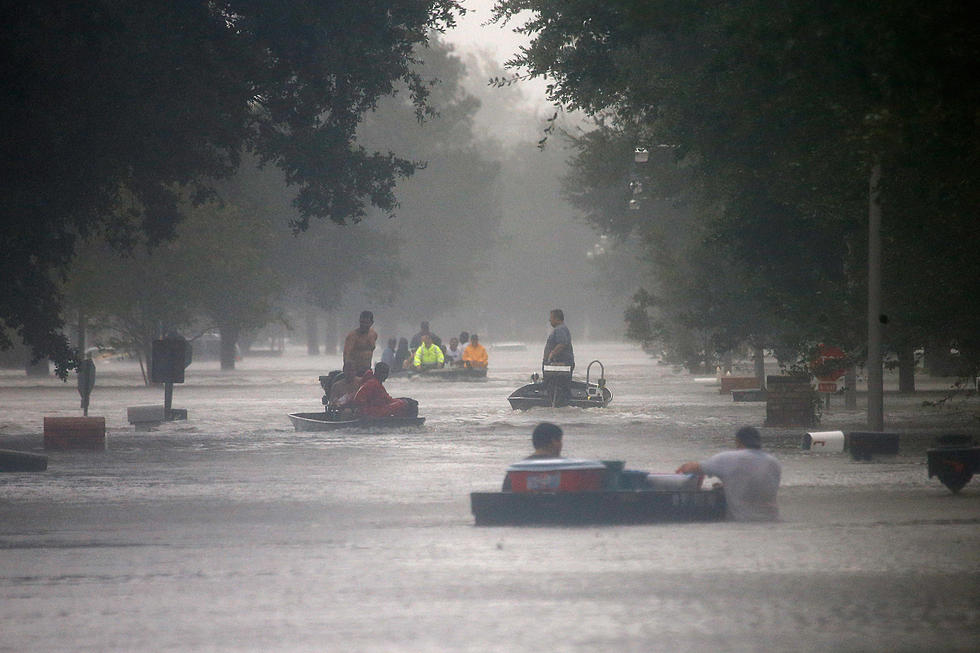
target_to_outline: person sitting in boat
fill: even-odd
[[[408,339],[404,337],[399,339],[398,346],[395,353],[395,363],[392,367],[392,371],[395,372],[405,369],[405,362],[411,358],[411,353],[408,344]]]
[[[353,363],[347,362],[344,366],[343,373],[335,379],[330,388],[327,404],[327,412],[339,418],[348,419],[352,417],[354,412],[352,402],[364,378],[356,376]]]
[[[388,365],[390,370],[394,370],[395,366],[397,343],[397,338],[389,338],[386,346],[381,355],[381,361]]]
[[[479,342],[479,335],[474,333],[469,338],[469,343],[464,349],[462,355],[462,362],[466,367],[482,369],[488,367],[488,355],[486,350]]]
[[[542,422],[537,425],[532,433],[532,444],[534,448],[534,452],[525,459],[560,458],[563,444],[563,430],[558,426],[549,422]]]
[[[458,339],[459,343],[459,348],[464,351],[469,341],[470,336],[467,331],[462,331],[459,335]]]
[[[462,366],[462,356],[463,350],[460,348],[458,339],[452,336],[448,347],[444,353],[446,363],[451,367]]]
[[[563,437],[563,430],[555,424],[548,422],[542,422],[537,425],[532,433],[532,444],[535,451],[524,460],[547,459],[562,459]],[[623,489],[650,489],[650,472],[640,470],[622,469],[622,462],[616,472],[616,484]],[[507,491],[511,490],[509,474],[504,480],[502,490]]]
[[[421,336],[421,342],[415,353],[413,361],[413,365],[416,370],[439,368],[444,366],[445,356],[442,350],[438,345],[434,344],[431,334],[426,333]]]
[[[550,459],[561,458],[563,439],[563,430],[555,424],[548,422],[542,422],[537,425],[532,433],[532,444],[535,452],[525,458],[526,460],[541,459]],[[503,482],[502,491],[511,491],[511,482],[510,475],[506,475]]]
[[[397,417],[412,417],[417,415],[417,403],[406,398],[392,398],[383,386],[383,382],[388,378],[389,368],[385,363],[380,362],[375,365],[374,371],[368,370],[364,375],[362,384],[354,396],[352,403],[358,417]]]

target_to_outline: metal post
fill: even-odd
[[[868,369],[867,381],[868,387],[868,426],[871,431],[884,431],[883,397],[881,294],[881,274],[882,252],[881,229],[881,211],[879,189],[881,174],[881,164],[876,161],[872,167],[869,188],[869,231],[868,254],[868,357],[867,361]]]
[[[169,421],[172,419],[172,408],[173,386],[173,382],[164,382],[165,396],[164,401],[165,415],[165,419]]]

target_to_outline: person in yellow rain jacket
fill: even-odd
[[[488,355],[486,350],[479,342],[479,336],[476,334],[472,334],[469,339],[469,343],[463,351],[462,358],[463,363],[466,367],[475,368],[486,368],[488,365]]]
[[[446,358],[440,346],[433,344],[432,334],[426,333],[421,335],[421,344],[415,352],[413,363],[414,368],[418,370],[431,368],[442,367]]]

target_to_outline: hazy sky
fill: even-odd
[[[513,21],[507,25],[493,24],[489,25],[485,24],[490,19],[493,0],[465,0],[464,4],[468,11],[466,15],[458,20],[458,26],[445,34],[445,40],[453,44],[461,55],[475,55],[490,58],[501,66],[523,45],[527,44],[529,40],[526,36],[513,33],[513,28],[521,23]],[[521,83],[521,90],[531,106],[549,108],[545,94],[546,81],[540,79]]]
[[[485,51],[502,64],[514,52],[523,44],[527,43],[527,37],[513,33],[512,26],[484,25],[490,18],[493,0],[465,0],[464,5],[468,11],[467,15],[458,20],[458,26],[446,35],[447,40],[457,45],[461,50],[472,51]]]

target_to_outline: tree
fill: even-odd
[[[275,317],[278,308],[277,301],[285,284],[281,270],[272,265],[271,253],[277,237],[281,239],[285,234],[281,227],[257,206],[212,202],[187,209],[187,219],[178,229],[178,238],[172,243],[186,267],[188,282],[183,288],[189,304],[206,316],[207,323],[216,326],[220,335],[220,365],[223,370],[234,369],[238,339],[245,331],[262,327]]]
[[[849,324],[864,300],[868,174],[873,165],[882,165],[886,180],[883,188],[891,310],[906,319],[891,335],[895,347],[916,337],[916,329],[937,329],[944,341],[965,343],[961,351],[972,350],[972,337],[958,325],[975,317],[977,277],[939,286],[936,275],[922,270],[947,266],[951,255],[959,268],[972,271],[975,264],[963,247],[975,247],[977,184],[978,129],[974,112],[980,98],[972,80],[980,68],[980,38],[969,28],[968,7],[962,2],[813,2],[778,4],[761,1],[675,3],[515,0],[496,3],[497,19],[508,20],[530,8],[530,17],[518,27],[535,39],[510,62],[528,75],[552,77],[551,98],[557,103],[602,117],[643,145],[674,144],[676,157],[691,167],[706,243],[713,243],[757,291],[777,313],[780,339],[794,341],[797,352],[826,337],[855,350],[861,338]],[[924,230],[940,245],[925,253],[915,234]],[[929,311],[903,310],[921,298]],[[737,319],[725,326],[736,334]],[[908,265],[913,251],[918,265]]]
[[[405,274],[402,279],[390,277],[404,291],[385,298],[402,314],[417,322],[454,309],[472,292],[478,275],[485,269],[496,242],[500,218],[500,164],[496,159],[499,149],[474,128],[474,116],[481,103],[461,86],[466,68],[447,43],[435,41],[418,73],[439,81],[431,87],[430,103],[438,113],[422,125],[410,119],[399,97],[389,99],[364,121],[359,136],[366,143],[378,148],[388,147],[410,154],[425,167],[399,185],[399,218],[379,229],[387,238],[399,241],[398,251],[392,253]]]
[[[199,198],[207,193],[210,180],[232,174],[246,151],[283,170],[288,183],[297,186],[298,229],[320,216],[339,223],[362,219],[369,204],[389,212],[395,207],[394,184],[414,171],[417,165],[392,153],[372,152],[356,144],[356,131],[361,118],[403,82],[417,118],[429,116],[427,83],[412,67],[431,30],[445,28],[462,9],[456,0],[349,1],[312,3],[289,0],[271,4],[247,0],[172,2],[50,2],[6,5],[0,13],[0,57],[5,61],[0,119],[7,126],[0,151],[5,164],[0,199],[1,276],[8,281],[0,293],[0,325],[15,329],[39,356],[52,356],[62,377],[74,363],[62,327],[57,277],[64,275],[79,239],[103,228],[113,244],[125,250],[144,235],[151,246],[173,236],[179,218],[177,186],[188,185]],[[118,219],[114,210],[124,189],[144,208],[138,220]],[[0,327],[0,348],[12,344]]]

